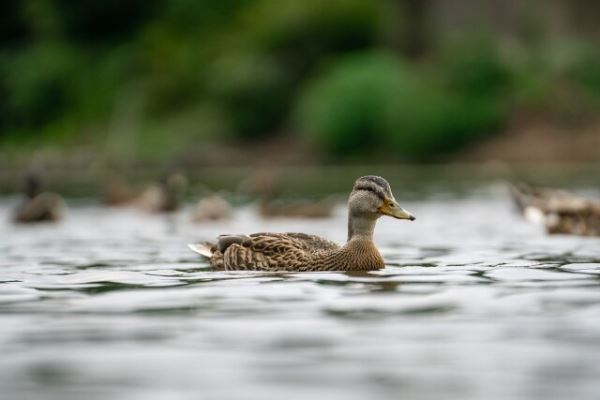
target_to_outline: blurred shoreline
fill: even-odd
[[[242,182],[266,169],[274,171],[278,178],[282,197],[298,195],[316,197],[329,194],[346,192],[349,184],[358,176],[369,174],[382,175],[404,192],[425,196],[430,192],[455,192],[472,191],[483,186],[523,181],[541,185],[556,186],[566,188],[598,188],[598,178],[600,174],[600,162],[586,163],[581,162],[557,163],[464,162],[415,164],[340,163],[291,165],[263,164],[253,165],[226,165],[180,164],[170,169],[184,173],[190,180],[190,196],[216,191],[239,193]],[[48,187],[69,196],[78,197],[95,197],[100,195],[111,178],[117,176],[140,188],[165,173],[164,164],[132,163],[108,169],[100,163],[64,160],[59,164],[46,164],[43,170],[44,179]],[[3,162],[0,166],[0,195],[13,194],[21,190],[23,177],[27,170],[24,165],[7,165]]]

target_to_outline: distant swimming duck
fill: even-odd
[[[319,200],[303,200],[287,201],[264,198],[259,201],[259,214],[264,218],[327,218],[332,216],[334,207],[336,203],[332,198],[327,198]]]
[[[278,194],[280,187],[278,174],[268,169],[262,169],[257,172],[242,184],[245,190],[259,196],[258,209],[259,215],[264,218],[327,218],[332,216],[334,208],[337,203],[336,199],[330,197],[318,200],[300,199],[284,199],[279,197]]]
[[[30,223],[50,221],[58,221],[62,216],[64,205],[64,201],[58,194],[49,192],[42,191],[42,186],[40,177],[34,174],[31,174],[26,177],[25,184],[25,198],[15,211],[14,221],[20,223]]]
[[[563,190],[544,188],[536,188],[523,184],[511,186],[511,192],[515,203],[527,220],[544,226],[548,234],[572,234],[586,236],[600,236],[600,201],[588,199]]]
[[[139,197],[135,202],[140,208],[150,212],[172,212],[178,210],[180,207],[187,188],[187,179],[184,175],[177,173],[172,173],[167,175],[159,182],[151,185],[143,191]]]
[[[197,204],[192,219],[195,222],[201,222],[214,221],[227,220],[232,217],[232,209],[228,201],[216,194],[214,194],[200,200]]]
[[[127,180],[119,176],[111,176],[107,182],[105,187],[105,191],[103,194],[102,202],[106,205],[111,206],[119,206],[130,205],[138,196],[138,192],[131,186]]]
[[[348,200],[348,241],[342,246],[317,236],[300,233],[259,233],[248,235],[220,235],[216,244],[189,245],[191,249],[204,256],[210,258],[211,267],[221,270],[293,271],[362,271],[379,269],[385,266],[384,261],[373,241],[373,232],[378,218],[384,214],[399,219],[415,220],[413,216],[399,206],[392,193],[390,186],[386,180],[377,176],[363,176],[356,181]]]

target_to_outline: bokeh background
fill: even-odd
[[[600,238],[545,234],[544,228],[526,223],[511,201],[506,181],[561,187],[591,198],[600,196],[600,2],[591,0],[2,0],[0,18],[0,399],[88,400],[105,399],[182,400],[204,398],[293,399],[473,399],[590,400],[600,399]],[[211,241],[222,233],[305,232],[342,242],[346,239],[347,195],[357,177],[370,174],[385,176],[402,206],[418,217],[414,223],[381,218],[374,238],[387,267],[367,274],[319,273],[260,274],[214,271],[184,244]],[[13,215],[26,208],[53,216],[58,205],[66,205],[63,220],[55,224],[13,224]],[[47,192],[30,199],[17,194],[25,187],[33,195],[41,181]]]
[[[18,172],[31,167],[74,174],[111,168],[128,172],[138,168],[176,166],[182,168],[247,166],[266,162],[282,165],[437,163],[575,164],[600,162],[600,47],[600,3],[590,0],[502,0],[494,1],[462,0],[218,0],[102,0],[5,0],[0,21],[0,165],[4,183]]]

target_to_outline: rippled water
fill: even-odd
[[[514,214],[504,191],[492,187],[460,196],[443,196],[401,204],[417,216],[415,223],[380,219],[375,238],[388,265],[384,270],[365,274],[323,273],[283,274],[214,272],[185,247],[188,242],[213,238],[218,232],[301,231],[320,234],[341,242],[345,239],[345,211],[341,205],[334,219],[319,221],[260,221],[251,207],[238,210],[234,222],[198,225],[191,222],[185,210],[172,218],[144,214],[134,210],[72,204],[64,221],[56,225],[14,226],[6,220],[15,199],[0,201],[0,213],[6,216],[0,225],[0,399],[89,399],[112,398],[134,399],[265,398],[305,399],[314,396],[331,399],[399,398],[412,399],[600,399],[600,239],[561,236],[549,237]]]

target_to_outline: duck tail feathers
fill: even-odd
[[[211,258],[212,255],[214,251],[214,246],[209,243],[200,243],[198,244],[188,244],[188,247],[193,251],[205,257],[210,258]]]

